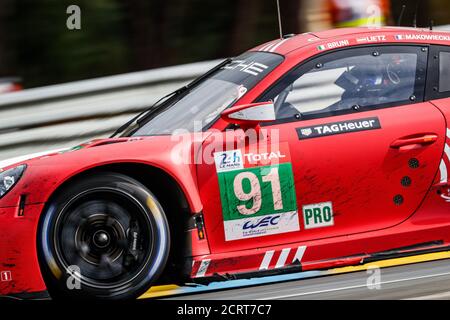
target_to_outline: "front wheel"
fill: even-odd
[[[135,298],[146,291],[161,273],[165,266],[169,254],[170,242],[169,228],[163,209],[153,194],[137,181],[124,175],[113,173],[102,173],[78,180],[60,192],[48,206],[41,223],[38,242],[43,273],[52,296],[75,298],[121,299]]]

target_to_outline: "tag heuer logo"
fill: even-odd
[[[350,120],[332,123],[318,124],[314,126],[300,128],[296,128],[299,139],[307,139],[328,136],[340,134],[348,133],[371,130],[381,129],[381,125],[379,119],[376,117],[370,117],[372,118],[367,118]]]
[[[307,128],[305,129],[301,129],[301,133],[305,136],[310,136],[312,134],[312,130],[311,128]]]

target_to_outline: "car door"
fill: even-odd
[[[447,120],[447,133],[446,144],[440,165],[439,182],[443,188],[440,190],[442,199],[450,200],[450,188],[444,188],[450,181],[448,170],[450,167],[450,150],[448,146],[450,145],[450,133],[448,121],[450,118],[450,46],[440,46],[436,45],[431,47],[428,76],[428,83],[426,97],[434,105],[444,114]]]
[[[280,140],[288,142],[293,166],[301,228],[291,240],[309,240],[370,231],[391,227],[404,221],[415,212],[429,189],[438,170],[445,140],[445,120],[441,112],[429,102],[424,101],[428,48],[411,46],[382,46],[349,49],[323,55],[300,67],[289,74],[263,96],[262,100],[275,99],[279,121],[270,127],[280,132]]]
[[[271,139],[270,152],[250,152],[251,144],[227,149],[229,153],[221,157],[232,167],[237,158],[251,160],[250,154],[257,154],[260,161],[264,154],[276,154],[264,163],[241,163],[239,169],[246,173],[253,167],[262,168],[253,180],[248,176],[241,180],[234,174],[230,180],[223,179],[216,163],[202,165],[198,170],[200,191],[204,205],[205,224],[212,252],[224,252],[347,235],[391,227],[407,219],[417,209],[429,188],[438,169],[444,143],[445,121],[441,113],[432,104],[423,101],[428,53],[426,47],[402,46],[385,46],[349,49],[325,54],[309,61],[289,72],[257,100],[262,101],[274,100],[278,120],[264,127]],[[227,213],[234,211],[236,219],[247,219],[253,215],[260,218],[249,224],[235,224],[241,228],[255,227],[250,237],[227,237],[226,227]],[[223,133],[212,135],[204,145],[206,149],[236,141],[236,132],[230,136]],[[281,227],[271,220],[274,213],[289,215],[290,221]],[[255,201],[262,203],[257,212],[241,212],[238,207],[253,208]],[[275,207],[277,190],[281,190],[282,209]],[[224,200],[224,194],[231,195],[232,201]],[[235,196],[245,193],[249,198]],[[274,176],[273,168],[279,168]]]

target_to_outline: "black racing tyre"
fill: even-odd
[[[37,242],[43,275],[51,295],[56,298],[121,299],[134,299],[149,289],[163,271],[169,254],[170,242],[169,226],[163,209],[152,193],[138,181],[124,175],[115,173],[101,173],[76,180],[58,193],[48,205],[41,220]]]

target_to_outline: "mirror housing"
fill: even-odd
[[[253,127],[257,127],[260,123],[267,122],[271,122],[276,120],[275,109],[274,103],[271,101],[266,102],[242,105],[239,105],[228,109],[222,112],[221,118],[229,123],[233,124],[237,124],[245,128]]]

